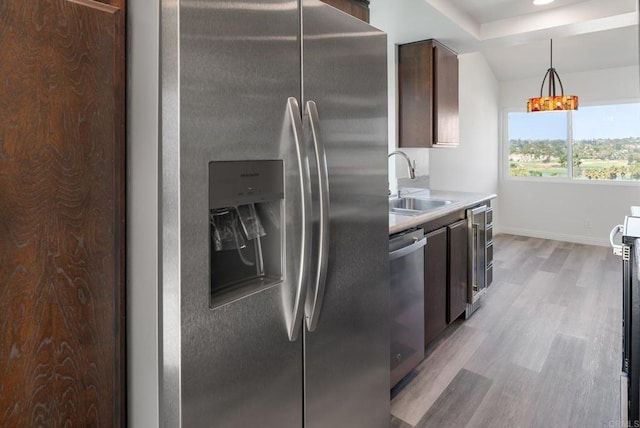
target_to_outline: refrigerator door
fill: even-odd
[[[313,331],[305,330],[305,428],[341,427],[388,427],[390,415],[389,384],[389,284],[387,172],[387,50],[386,35],[372,27],[316,0],[303,0],[303,97],[306,103],[313,100],[317,108],[317,118],[305,116],[308,128],[315,119],[316,135],[325,150],[328,175],[328,209],[329,219],[325,289],[321,299],[317,294],[315,280],[308,291],[305,316]],[[320,207],[322,174],[318,175],[315,159],[310,162],[316,210]],[[322,249],[317,245],[320,240],[317,234],[314,239],[316,271]],[[312,269],[311,278],[323,278]],[[316,221],[321,222],[318,211]]]
[[[164,426],[204,427],[297,427],[302,425],[303,343],[301,337],[295,341],[294,308],[300,295],[301,259],[305,219],[300,198],[308,165],[306,158],[299,158],[295,142],[295,116],[291,109],[301,97],[299,15],[297,5],[288,0],[245,0],[241,2],[220,0],[207,2],[181,1],[179,8],[179,87],[165,89],[164,96],[179,94],[175,120],[179,120],[179,140],[174,142],[179,162],[179,194],[163,195],[165,206],[179,207],[178,222],[173,233],[179,233],[179,259],[171,260],[162,269],[179,271],[179,284],[163,283],[165,299],[180,299],[179,333],[165,336],[163,346],[172,347],[179,340],[179,367],[164,367],[165,373],[175,373],[179,380],[178,395],[162,396],[162,407],[172,411],[164,420]],[[211,161],[284,160],[284,190],[283,215],[261,220],[282,224],[282,280],[272,285],[217,304],[211,297],[210,281],[209,174]],[[165,332],[176,326],[164,325]],[[265,260],[275,255],[264,253]]]

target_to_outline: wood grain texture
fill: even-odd
[[[390,426],[393,428],[413,428],[413,426],[396,417],[392,415],[391,418],[391,422]]]
[[[398,94],[399,134],[399,147],[403,148],[410,147],[431,147],[433,139],[433,65],[432,44],[428,41],[398,45]]]
[[[453,335],[442,340],[438,345],[416,369],[417,374],[409,384],[392,399],[391,405],[392,415],[401,419],[412,426],[418,424],[425,414],[434,404],[438,398],[457,375],[487,337],[486,333],[461,325],[463,321],[456,321],[450,326],[458,328]],[[441,341],[439,337],[436,342]]]
[[[433,144],[436,146],[456,146],[459,142],[459,71],[457,54],[447,48],[439,43],[434,42],[433,52],[434,60],[434,90],[433,113]]]
[[[426,347],[447,325],[447,257],[448,253],[447,242],[447,228],[443,227],[435,231],[431,232],[426,235],[427,239],[424,256],[425,273],[424,290],[424,321],[425,325],[424,330],[424,342]]]
[[[458,112],[459,102],[459,75],[457,54],[434,39],[398,45],[398,81],[399,147],[456,147],[459,143],[459,116]]]
[[[416,426],[416,428],[456,428],[465,426],[472,417],[492,385],[491,380],[475,373],[462,369],[450,383],[440,396],[436,402]]]
[[[415,370],[415,375],[392,399],[392,426],[457,426],[471,428],[500,427],[596,427],[619,426],[619,384],[621,353],[621,261],[611,256],[609,248],[506,235],[494,236],[494,258],[495,282],[483,298],[481,306],[467,321],[457,320],[444,330],[430,346],[425,359]]]
[[[461,220],[447,227],[448,241],[448,255],[449,259],[447,277],[447,323],[451,323],[456,319],[465,311],[467,302],[467,291],[468,287],[467,266],[468,258],[467,253],[468,247],[467,224],[467,220]]]
[[[124,298],[125,97],[124,60],[125,26],[123,0],[117,0],[120,7],[88,0],[4,0],[0,2],[0,156],[0,352],[0,427],[70,427],[123,426],[125,421]]]
[[[323,2],[330,5],[363,21],[369,23],[369,0],[320,0]]]

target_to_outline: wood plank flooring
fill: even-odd
[[[609,248],[508,235],[494,236],[494,282],[478,310],[469,320],[453,322],[427,349],[427,356],[404,387],[396,391],[391,403],[391,426],[395,428],[463,427],[474,428],[608,427],[619,426],[619,385],[621,348],[621,260],[612,255]]]

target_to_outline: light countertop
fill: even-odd
[[[421,192],[417,192],[407,193],[401,196],[421,198],[428,198],[440,200],[451,200],[452,203],[439,207],[419,215],[407,215],[389,214],[389,234],[397,233],[410,228],[415,227],[448,214],[477,204],[484,201],[498,197],[495,193],[486,194],[448,191],[426,190]]]

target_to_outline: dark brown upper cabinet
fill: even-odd
[[[399,147],[456,147],[459,142],[458,82],[458,54],[435,40],[428,40],[399,45],[398,51],[399,140]]]
[[[320,0],[325,3],[330,5],[363,21],[369,23],[369,0]]]

